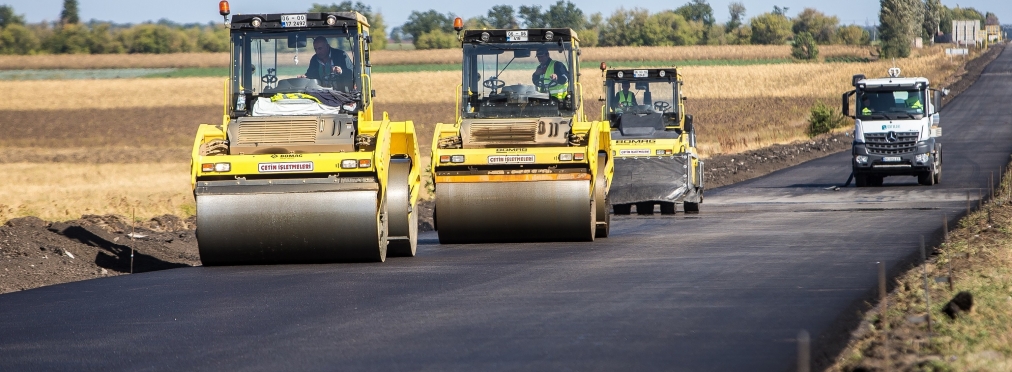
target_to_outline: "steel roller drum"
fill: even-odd
[[[417,240],[418,214],[415,210],[416,206],[411,203],[411,186],[409,180],[412,161],[408,159],[391,159],[389,169],[389,177],[387,195],[387,204],[389,219],[389,235],[388,256],[415,257],[417,248]]]
[[[214,194],[197,196],[197,241],[201,260],[204,265],[347,262],[369,262],[384,261],[386,256],[386,221],[379,221],[377,214],[377,190],[357,190],[350,191]]]
[[[526,242],[549,241],[593,241],[595,229],[593,202],[590,197],[591,182],[584,180],[561,181],[511,182],[484,182],[476,183],[450,182],[437,184],[436,193],[435,223],[440,243]]]
[[[614,158],[614,172],[609,197],[611,204],[624,204],[648,201],[677,202],[681,201],[689,191],[689,184],[687,158],[682,156],[662,158]]]

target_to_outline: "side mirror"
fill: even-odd
[[[856,90],[852,90],[843,94],[842,97],[841,111],[843,115],[848,117],[855,118],[855,115],[850,115],[850,109],[849,104],[851,96],[856,94]]]
[[[529,58],[531,55],[531,50],[529,49],[518,49],[513,51],[514,54],[514,58]]]
[[[936,91],[932,91],[933,95],[932,99],[933,103],[933,112],[936,113],[940,112],[942,107],[942,98],[944,94],[944,92],[935,90]]]

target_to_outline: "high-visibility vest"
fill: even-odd
[[[549,64],[544,73],[541,77],[543,85],[547,87],[550,87],[548,92],[551,96],[561,100],[567,96],[569,83],[560,84],[552,86],[553,82],[550,76],[554,74],[554,67],[558,61],[550,60]]]
[[[909,108],[918,109],[923,109],[923,106],[920,101],[917,97],[910,97],[906,100],[906,104]]]
[[[872,112],[869,108],[866,107],[862,109],[862,114],[866,115],[870,115]]]
[[[303,93],[279,93],[272,96],[271,99],[272,102],[276,102],[280,100],[293,99],[306,99],[314,101],[320,103],[319,99],[311,95]]]
[[[619,106],[625,107],[632,106],[634,101],[634,93],[630,91],[620,91],[616,94],[618,95]]]

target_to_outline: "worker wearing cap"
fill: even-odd
[[[622,89],[615,94],[615,98],[613,101],[617,107],[614,108],[620,109],[637,105],[635,93],[629,90],[630,86],[630,82],[624,80],[621,84]]]
[[[305,76],[306,78],[321,80],[321,84],[336,77],[336,81],[330,81],[330,83],[336,83],[334,88],[344,88],[353,85],[353,72],[352,63],[347,54],[343,50],[335,48],[331,48],[326,38],[322,36],[314,38],[313,43],[314,49],[316,53],[311,60]]]
[[[544,93],[548,93],[553,97],[557,99],[564,99],[568,95],[569,79],[568,80],[569,72],[565,64],[551,59],[549,55],[547,47],[541,47],[536,50],[536,55],[539,65],[532,76],[532,82]]]

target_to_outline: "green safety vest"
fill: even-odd
[[[862,114],[866,115],[870,115],[872,112],[869,108],[866,107],[862,109]]]
[[[551,60],[546,70],[542,76],[542,81],[545,86],[550,86],[548,93],[553,97],[560,100],[565,98],[568,94],[568,88],[569,84],[567,83],[551,86],[552,82],[551,75],[555,74],[554,73],[554,66],[559,62]]]
[[[630,91],[628,92],[622,91],[617,92],[618,97],[619,105],[623,107],[633,106],[634,97],[634,93]]]

